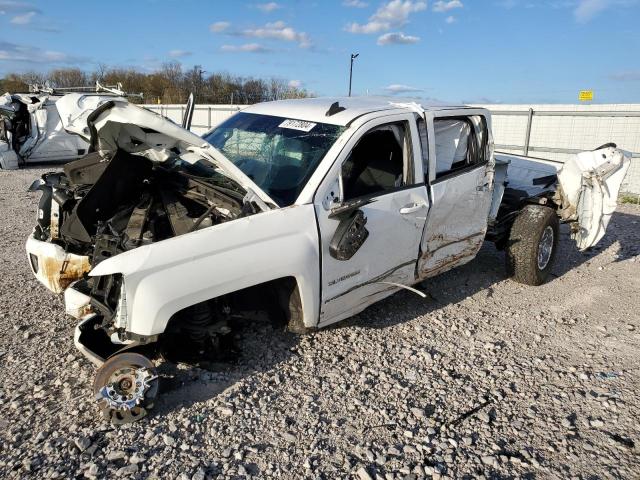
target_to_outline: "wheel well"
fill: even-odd
[[[510,192],[507,198],[503,199],[496,221],[490,226],[487,233],[486,240],[493,242],[499,250],[504,250],[507,246],[508,241],[511,229],[516,219],[526,207],[531,205],[545,207],[549,208],[557,214],[558,206],[554,200],[553,191],[544,192],[538,196],[528,197],[525,191],[512,189],[506,189]]]
[[[296,331],[295,323],[299,320],[302,324],[302,306],[297,282],[294,277],[283,277],[233,292],[224,296],[228,298],[231,310],[236,312],[259,311],[266,312],[271,321],[285,325],[290,329]]]
[[[304,330],[302,304],[298,285],[295,277],[283,277],[248,287],[186,307],[172,315],[164,332],[170,331],[187,316],[192,317],[195,311],[201,319],[205,309],[209,309],[212,315],[212,322],[225,318],[240,317],[251,318],[265,314],[269,320],[276,324],[285,326],[293,332],[300,332]]]

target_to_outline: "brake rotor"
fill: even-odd
[[[154,364],[146,357],[137,353],[128,352],[114,355],[97,370],[93,388],[94,395],[105,418],[116,424],[132,423],[144,417],[152,407],[158,392],[158,377]]]

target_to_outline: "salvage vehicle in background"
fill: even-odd
[[[93,389],[104,415],[115,423],[131,422],[146,415],[159,389],[154,359],[159,356],[173,361],[198,362],[216,359],[223,351],[236,320],[261,310],[296,333],[324,327],[349,317],[402,288],[417,292],[413,285],[472,260],[487,239],[506,252],[507,273],[519,282],[537,286],[546,280],[557,253],[559,221],[568,223],[578,248],[587,249],[601,239],[616,205],[617,193],[630,162],[628,155],[611,144],[579,155],[563,165],[533,158],[494,154],[490,114],[486,109],[463,107],[430,107],[370,97],[290,100],[252,105],[200,138],[156,114],[120,100],[107,101],[87,117],[91,154],[35,181],[31,190],[42,190],[37,224],[25,247],[34,275],[53,292],[64,292],[67,313],[79,319],[75,334],[76,347],[98,367]]]
[[[35,85],[30,87],[30,93],[6,93],[0,97],[0,169],[14,169],[33,163],[57,162],[74,160],[82,157],[88,152],[88,144],[85,138],[89,132],[81,132],[86,128],[86,118],[97,107],[108,100],[117,99],[123,102],[128,95],[122,89],[121,84],[110,88],[97,83],[95,87],[83,87],[68,89],[55,89]]]

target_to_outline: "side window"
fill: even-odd
[[[486,122],[483,117],[467,117],[436,119],[434,123],[436,156],[436,178],[470,167],[484,163],[486,159],[485,155],[486,129]]]
[[[367,196],[395,189],[411,182],[411,142],[408,122],[400,122],[377,127],[363,135],[342,166],[342,175],[344,195],[344,201],[360,197]]]

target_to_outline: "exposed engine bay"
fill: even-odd
[[[31,190],[43,190],[40,202],[38,224],[33,232],[36,239],[60,244],[68,252],[89,257],[90,265],[94,266],[104,259],[134,248],[184,234],[257,212],[256,207],[243,200],[245,192],[237,183],[216,172],[213,166],[190,164],[180,158],[156,164],[146,158],[119,151],[107,162],[96,152],[64,166],[64,173],[49,173],[32,185]]]
[[[100,313],[103,325],[114,322],[121,299],[121,277],[117,275],[90,277],[84,275],[102,261],[127,251],[256,213],[261,210],[255,203],[248,201],[244,189],[235,182],[216,170],[213,164],[199,161],[196,154],[188,153],[160,163],[154,162],[143,156],[117,151],[111,160],[105,160],[97,153],[91,153],[82,159],[66,164],[63,173],[48,173],[30,187],[43,192],[39,206],[38,221],[33,234],[33,239],[62,247],[66,255],[57,262],[49,258],[40,264],[40,257],[30,252],[31,266],[42,281],[54,291],[61,292],[74,281],[73,288],[68,294],[83,293],[90,298],[90,305],[84,309]],[[197,322],[206,324],[206,307],[198,306]],[[80,318],[83,311],[74,313]],[[113,325],[112,334],[118,329]]]

